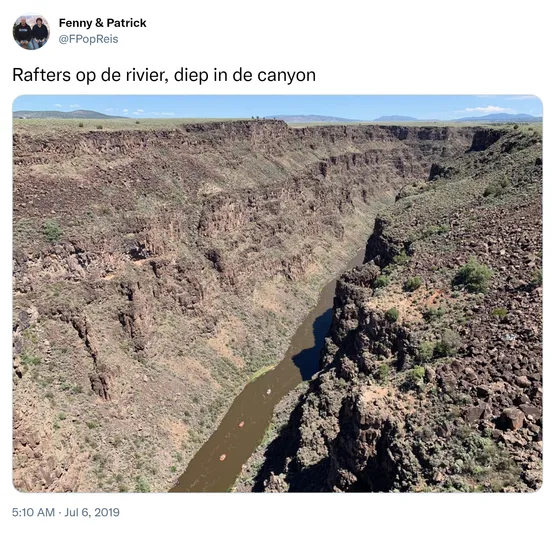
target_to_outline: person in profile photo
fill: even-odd
[[[36,22],[31,31],[32,41],[35,49],[41,48],[46,42],[49,34],[48,29],[43,23],[43,19],[39,16],[36,20]]]
[[[28,49],[34,49],[35,47],[32,36],[32,28],[28,25],[25,17],[21,17],[20,22],[14,28],[14,38],[17,44],[23,48]]]

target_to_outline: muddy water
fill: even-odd
[[[230,488],[241,471],[242,466],[258,446],[271,419],[275,405],[301,381],[309,379],[318,371],[320,354],[332,317],[332,308],[336,282],[336,278],[322,289],[317,305],[305,319],[294,335],[284,359],[273,369],[247,385],[237,397],[217,429],[193,458],[175,486],[170,492],[223,492]],[[363,247],[344,269],[347,270],[363,263],[364,255]],[[225,460],[219,460],[225,453]]]

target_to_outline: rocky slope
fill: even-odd
[[[320,288],[335,275],[365,241],[378,208],[393,201],[398,190],[407,183],[427,177],[431,164],[465,152],[473,142],[475,128],[330,127],[290,129],[280,120],[187,124],[171,129],[136,131],[89,131],[55,126],[34,130],[19,121],[14,124],[14,352],[14,482],[17,489],[29,491],[87,491],[168,490],[253,372],[280,359],[297,324],[315,301]]]
[[[542,181],[541,135],[536,128],[519,127],[477,131],[468,152],[432,165],[428,179],[404,187],[397,196],[397,202],[379,215],[367,244],[365,264],[345,274],[337,285],[333,323],[322,355],[321,370],[305,389],[292,394],[278,406],[268,438],[246,465],[235,490],[280,491],[529,491],[541,487],[542,461],[542,346],[541,219]]]

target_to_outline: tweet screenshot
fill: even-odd
[[[549,502],[555,495],[553,476],[553,415],[553,361],[542,353],[554,343],[543,321],[552,317],[552,298],[544,299],[543,262],[550,262],[549,230],[555,228],[548,202],[554,186],[542,178],[553,148],[553,85],[548,64],[549,16],[543,3],[533,0],[516,9],[502,2],[291,2],[229,1],[136,3],[97,1],[92,4],[54,1],[3,4],[1,127],[3,249],[11,252],[2,266],[3,366],[1,396],[1,530],[7,532],[236,531],[247,532],[382,530],[393,532],[548,531]]]

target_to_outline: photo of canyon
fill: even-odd
[[[22,492],[535,492],[542,485],[542,104],[535,96],[48,96],[20,96],[13,105],[13,485]]]

